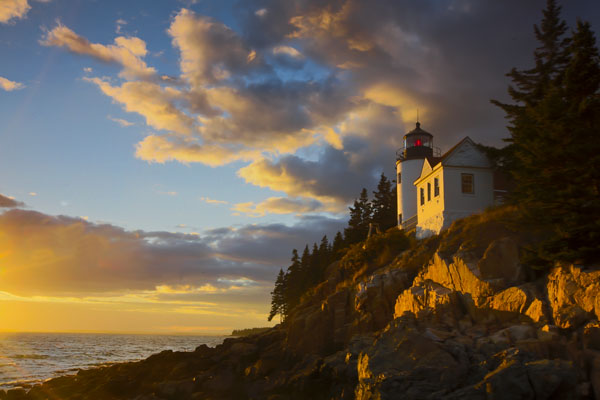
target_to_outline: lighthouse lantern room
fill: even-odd
[[[417,223],[416,189],[413,183],[420,175],[424,160],[431,157],[439,157],[440,154],[439,149],[433,147],[433,135],[420,128],[421,123],[417,122],[416,128],[409,132],[404,137],[404,146],[397,151],[397,162],[396,160],[397,173],[398,225],[404,229],[409,230],[415,227]]]

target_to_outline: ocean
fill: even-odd
[[[125,334],[76,334],[54,333],[1,333],[0,338],[0,388],[5,390],[17,387],[27,388],[35,384],[57,376],[76,374],[79,369],[84,369],[121,362],[140,360],[164,350],[183,351],[193,351],[197,346],[204,344],[213,347],[223,342],[226,336],[147,335]]]

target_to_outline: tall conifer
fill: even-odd
[[[397,211],[396,189],[392,184],[392,183],[382,172],[376,191],[373,192],[373,198],[372,205],[373,213],[372,222],[377,223],[382,232],[397,224],[396,209]]]

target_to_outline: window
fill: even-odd
[[[440,191],[439,184],[439,178],[435,177],[437,178],[434,178],[434,195],[435,197],[439,196]]]
[[[423,205],[424,205],[425,201],[425,197],[424,188],[420,188],[420,204]]]
[[[429,181],[427,184],[427,201],[431,201],[431,184]]]
[[[474,192],[474,178],[473,174],[469,174],[463,173],[461,175],[461,185],[462,193],[471,194],[475,193]]]
[[[397,178],[397,184],[400,184],[401,182],[401,173],[398,173]]]

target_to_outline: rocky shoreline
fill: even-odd
[[[328,267],[325,281],[308,293],[284,324],[256,335],[228,339],[214,349],[204,345],[191,352],[164,351],[141,361],[82,371],[75,376],[57,378],[25,390],[0,391],[0,399],[126,399],[147,400],[170,399],[433,399],[592,399],[600,397],[600,267],[560,264],[545,272],[535,272],[519,261],[522,249],[535,235],[514,230],[509,223],[511,210],[501,210],[457,222],[442,236],[419,242],[382,265],[376,257],[360,259],[346,257]]]

